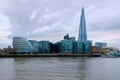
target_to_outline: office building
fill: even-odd
[[[69,34],[67,33],[64,37],[64,41],[65,39],[69,40]]]
[[[82,8],[81,16],[80,21],[79,31],[78,38],[78,42],[82,42],[87,41],[87,37],[86,26],[85,15],[84,8]]]
[[[59,43],[59,48],[61,53],[72,53],[73,51],[73,41],[71,40],[61,40]]]
[[[83,44],[84,47],[83,48],[83,53],[87,54],[91,54],[92,50],[92,42],[88,41],[83,42],[84,46]]]
[[[73,54],[83,54],[83,42],[79,42],[75,41],[73,43]]]
[[[70,40],[75,41],[75,37],[69,37],[69,34],[68,33],[64,36],[64,40]]]
[[[32,53],[33,51],[33,47],[31,43],[25,38],[21,37],[14,37],[13,40],[13,48],[16,54],[17,53]]]
[[[39,42],[35,40],[29,40],[29,41],[32,45],[33,47],[33,51],[34,53],[38,53],[39,51]]]
[[[95,45],[96,46],[100,48],[104,48],[107,47],[107,43],[103,42],[96,42]]]
[[[39,44],[39,52],[42,53],[50,53],[50,45],[49,41],[40,41]]]

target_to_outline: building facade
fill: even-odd
[[[60,43],[59,46],[60,44],[60,48],[59,48],[61,53],[72,53],[73,51],[73,41],[71,40],[62,40],[58,43]]]
[[[84,8],[82,8],[81,16],[80,21],[79,31],[78,38],[78,42],[82,42],[87,41],[87,35],[86,28],[86,24],[85,15]]]
[[[33,51],[33,47],[31,43],[25,38],[21,37],[14,37],[13,40],[13,48],[16,54],[17,53],[32,53]]]
[[[50,42],[48,41],[40,41],[39,44],[39,52],[42,53],[50,53]]]
[[[39,53],[39,42],[35,40],[30,40],[28,41],[32,44],[33,48],[33,53]]]
[[[83,54],[83,42],[79,42],[75,41],[73,43],[73,54]]]
[[[107,43],[103,42],[96,42],[95,45],[96,46],[100,48],[104,48],[107,47]]]
[[[91,54],[92,50],[92,43],[90,41],[86,41],[82,43],[84,44],[83,50],[83,53],[87,54]]]

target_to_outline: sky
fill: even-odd
[[[116,47],[120,49],[120,35],[119,37],[120,29],[120,9],[119,11],[120,5],[120,0],[0,0],[0,48],[6,47],[9,45],[13,46],[12,45],[12,38],[15,37],[25,37],[29,40],[38,40],[36,41],[44,40],[48,40],[52,42],[57,42],[63,39],[63,36],[67,34],[68,32],[70,36],[75,36],[77,41],[78,37],[78,34],[80,22],[80,20],[81,10],[83,6],[85,10],[85,14],[87,31],[88,40],[92,40],[94,42],[92,43],[99,42],[104,42],[108,43],[108,46],[111,46]]]

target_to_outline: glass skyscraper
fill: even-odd
[[[82,42],[87,41],[87,37],[86,26],[85,15],[84,8],[82,8],[81,16],[80,20],[80,24],[78,37],[78,42]]]

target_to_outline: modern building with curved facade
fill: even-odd
[[[39,51],[39,42],[35,40],[29,40],[29,41],[32,45],[33,47],[33,51],[34,53],[38,53]]]
[[[33,51],[33,46],[32,45],[26,38],[22,37],[14,37],[13,40],[13,47],[15,52],[18,53],[32,53]]]

